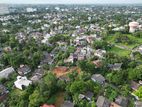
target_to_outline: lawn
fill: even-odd
[[[120,56],[125,56],[130,57],[130,55],[131,51],[126,50],[118,48],[119,47],[113,47],[108,51],[114,53]]]
[[[123,34],[122,37],[124,35],[128,37],[129,39],[134,41],[135,42],[131,44],[119,43],[115,43],[116,36],[115,35],[111,35],[106,38],[106,41],[110,42],[108,43],[116,44],[120,46],[125,46],[131,49],[136,48],[134,47],[138,46],[142,44],[142,38],[139,38],[134,36],[130,34]]]

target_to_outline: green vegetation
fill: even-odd
[[[140,87],[139,88],[139,89],[135,91],[134,92],[135,96],[136,94],[141,101],[142,99],[142,86]]]
[[[142,39],[134,36],[131,34],[125,34],[117,33],[119,34],[115,33],[117,34],[111,34],[111,35],[106,37],[106,41],[111,44],[116,44],[121,46],[125,46],[131,49],[135,48],[135,47],[140,45],[142,43]],[[117,38],[120,38],[118,39],[122,38],[123,41],[122,42],[118,42]]]
[[[129,57],[130,57],[131,51],[123,49],[121,49],[117,47],[113,46],[114,47],[111,47],[108,51],[117,55],[124,57],[124,56]]]

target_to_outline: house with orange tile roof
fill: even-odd
[[[42,104],[44,105],[40,106],[41,107],[56,107],[54,105]]]

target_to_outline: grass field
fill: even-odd
[[[122,46],[129,48],[127,49],[121,49],[115,46],[113,47],[109,50],[108,51],[116,54],[120,56],[125,56],[130,57],[131,51],[132,49],[142,44],[142,39],[134,36],[130,34],[123,34],[122,37],[123,35],[128,37],[128,38],[133,41],[135,42],[131,44],[119,43],[115,43],[116,36],[115,35],[111,35],[106,38],[106,41],[111,44]]]
[[[106,38],[106,42],[107,41],[110,43],[116,44],[122,46],[127,46],[127,47],[132,49],[136,47],[137,46],[141,45],[142,43],[142,38],[138,38],[130,34],[126,34],[124,35],[123,33],[122,37],[123,35],[128,37],[129,39],[134,41],[135,42],[131,44],[119,43],[115,43],[115,40],[116,36],[115,35],[111,35]]]
[[[120,56],[123,56],[130,57],[131,51],[118,48],[119,47],[113,47],[108,51],[114,53]]]

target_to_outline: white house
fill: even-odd
[[[8,78],[9,75],[15,71],[13,67],[10,67],[5,69],[1,71],[0,72],[0,78]]]
[[[31,83],[32,85],[32,81],[28,80],[27,77],[17,76],[17,79],[14,83],[15,86],[19,89],[23,90],[24,87],[28,87]]]
[[[25,11],[30,12],[34,12],[38,10],[35,8],[31,8],[29,7],[25,9],[27,10]]]
[[[104,58],[105,54],[106,54],[106,50],[103,50],[99,49],[95,51],[94,55],[100,58]]]
[[[51,36],[51,35],[47,33],[45,36],[44,34],[44,38],[41,42],[45,44],[49,41],[48,40]]]

